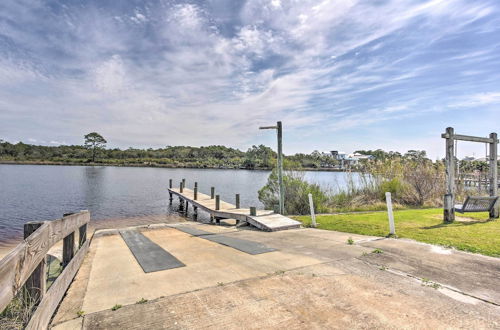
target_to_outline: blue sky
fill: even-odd
[[[432,158],[443,155],[444,143],[440,136],[447,126],[453,126],[461,134],[485,136],[494,131],[500,132],[500,4],[497,0],[365,1],[252,0],[164,1],[95,1],[1,0],[0,5],[0,139],[38,144],[81,144],[85,133],[97,131],[107,138],[110,147],[159,147],[167,145],[202,145],[221,144],[245,149],[253,144],[264,143],[275,147],[275,137],[270,131],[258,131],[257,127],[283,120],[286,153],[337,150],[348,151],[380,148],[391,150],[426,149]],[[484,146],[465,143],[459,147],[459,155],[472,154],[484,158]]]

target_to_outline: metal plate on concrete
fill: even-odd
[[[276,249],[268,247],[258,242],[241,239],[217,234],[213,235],[209,235],[201,236],[199,237],[201,238],[215,242],[223,245],[228,246],[246,253],[254,255],[259,254],[276,251]]]
[[[200,236],[209,235],[213,235],[214,233],[209,232],[195,228],[191,226],[177,226],[174,228],[193,236]]]
[[[136,230],[120,230],[120,233],[123,239],[142,268],[145,273],[148,273],[186,266],[172,255],[138,231]]]

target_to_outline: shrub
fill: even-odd
[[[287,171],[283,174],[283,179],[285,194],[285,214],[307,214],[310,212],[308,198],[308,193],[312,194],[313,201],[316,213],[323,213],[328,211],[327,203],[328,197],[324,191],[316,184],[312,184],[305,181],[301,172]],[[264,205],[266,209],[274,209],[279,203],[279,188],[277,171],[273,170],[269,176],[267,183],[264,187],[260,189],[258,193],[259,199]]]

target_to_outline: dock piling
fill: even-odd
[[[171,179],[169,179],[169,188],[172,189],[173,185],[172,187],[173,180]]]
[[[256,207],[252,206],[251,208],[250,206],[250,214],[251,216],[255,216],[257,215],[256,211]]]
[[[235,197],[235,203],[236,209],[239,209],[240,207],[240,194],[236,194]]]
[[[194,191],[194,200],[197,200],[198,198],[198,188],[195,184]]]
[[[215,198],[215,208],[216,210],[220,210],[220,195],[216,195]]]
[[[180,188],[179,189],[180,193],[183,193],[183,188],[184,186],[182,180],[180,183]]]
[[[215,187],[211,187],[211,199],[214,199],[215,193]]]

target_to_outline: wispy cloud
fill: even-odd
[[[302,151],[302,137],[309,139],[310,149],[330,148],[345,131],[372,127],[389,128],[394,125],[425,125],[435,114],[497,103],[500,64],[497,54],[500,46],[500,5],[495,1],[436,0],[424,1],[296,1],[260,0],[236,2],[224,0],[206,2],[146,1],[140,4],[91,1],[80,3],[63,1],[56,4],[43,0],[3,0],[0,4],[0,136],[11,140],[66,141],[77,144],[86,131],[100,131],[114,146],[159,146],[169,144],[228,144],[242,148],[258,141],[256,126],[278,120],[284,120],[289,138],[288,151]],[[316,131],[324,138],[317,141]],[[428,147],[426,139],[421,147]]]

